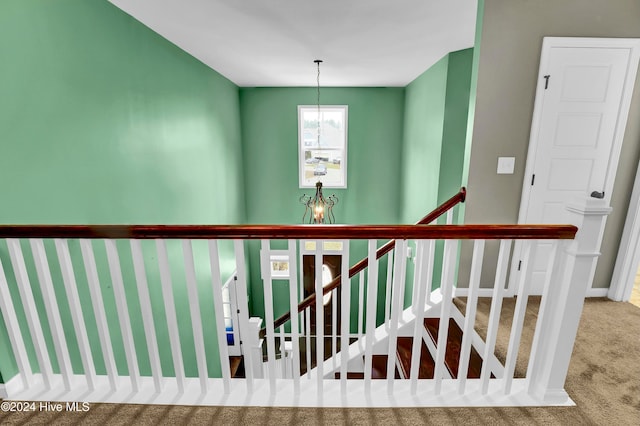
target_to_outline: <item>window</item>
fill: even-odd
[[[343,106],[320,106],[320,115],[318,119],[318,106],[298,106],[299,145],[299,188],[315,187],[316,182],[320,180],[324,187],[346,188],[347,120],[347,105]],[[320,123],[320,136],[318,139],[318,123]]]

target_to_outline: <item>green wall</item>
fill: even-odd
[[[402,176],[401,189],[402,196],[401,205],[401,223],[414,223],[433,209],[437,204],[440,173],[440,159],[442,150],[444,119],[445,121],[445,105],[447,90],[447,73],[449,61],[449,57],[445,56],[406,87],[406,95],[404,125],[404,134],[401,172]]]
[[[347,189],[325,189],[326,193],[334,193],[340,199],[334,210],[338,223],[365,224],[399,223],[401,152],[403,132],[404,88],[323,88],[321,90],[321,103],[325,105],[348,105]],[[316,88],[241,88],[240,98],[248,223],[301,223],[304,207],[297,201],[304,193],[313,195],[314,189],[300,189],[298,182],[298,160],[297,106],[317,104]],[[262,285],[259,274],[259,242],[251,242],[249,253],[252,270],[251,282],[252,314],[263,315]],[[353,263],[366,255],[366,242],[357,241],[352,243],[350,255]],[[288,305],[285,285],[275,286],[274,293],[285,304],[275,307],[275,315],[283,313]]]
[[[205,224],[244,223],[300,223],[304,211],[297,198],[313,190],[298,188],[297,104],[316,104],[316,88],[240,88],[103,0],[6,0],[0,3],[0,162],[0,178],[7,184],[0,191],[3,201],[0,223],[70,223],[80,224],[123,223]],[[335,210],[339,223],[413,223],[460,187],[464,146],[459,135],[466,126],[468,84],[465,80],[470,50],[449,54],[405,88],[322,88],[322,104],[349,105],[347,189],[327,189],[341,199]],[[145,260],[160,346],[169,346],[153,243],[144,242]],[[85,275],[77,243],[69,245],[98,372],[104,373]],[[69,313],[52,243],[46,244],[75,372],[82,371]],[[123,348],[111,285],[103,284],[102,292],[110,314],[109,324],[120,374],[127,374]],[[169,244],[177,311],[190,312],[184,284],[180,245]],[[263,315],[257,241],[249,245],[250,287],[253,314]],[[193,340],[189,314],[178,316],[187,376],[195,374],[195,354],[187,349]],[[0,321],[0,383],[17,373],[5,329]],[[150,375],[140,311],[134,308],[130,312],[142,374]],[[134,282],[128,245],[118,242],[129,306],[139,304]],[[6,244],[0,243],[0,254],[14,298],[17,293]],[[102,284],[110,281],[103,246],[94,244]],[[201,300],[212,300],[207,273],[197,269]],[[223,276],[233,271],[231,245],[222,244]],[[201,305],[205,332],[214,336],[212,308]],[[216,347],[206,347],[210,372],[219,375]],[[366,255],[365,242],[352,243],[351,264]],[[164,375],[174,374],[170,351],[160,352]],[[22,242],[31,281],[37,282],[28,245]],[[288,301],[285,285],[274,289],[278,300]],[[45,340],[56,365],[50,333],[45,325]],[[205,247],[195,246],[195,258],[205,260]],[[36,303],[43,313],[42,294],[34,292]],[[18,309],[24,334],[28,335],[22,310]],[[37,365],[32,345],[28,349],[32,365]],[[276,306],[276,316],[286,307]],[[380,283],[385,279],[382,264]]]
[[[438,205],[458,192],[464,181],[466,135],[470,101],[470,90],[473,54],[473,49],[466,49],[448,54],[408,85],[406,91],[403,150],[401,218],[403,223],[414,223]],[[433,288],[440,286],[443,242],[439,241],[436,246],[433,281]],[[459,207],[454,212],[454,224],[463,220]],[[411,293],[408,288],[405,294],[405,304],[410,301]],[[413,264],[408,262],[409,271],[412,271]],[[443,224],[446,219],[442,217],[438,222]]]
[[[245,222],[238,87],[104,0],[5,0],[0,5],[0,180],[5,183],[0,190],[3,207],[0,211],[0,223],[141,224],[207,224],[240,223]],[[112,291],[103,285],[119,371],[124,374],[126,369]],[[6,379],[17,373],[4,327],[0,327],[0,369]],[[181,268],[173,268],[174,290],[178,312],[190,312]],[[76,371],[82,371],[67,307],[61,302],[62,316]],[[83,307],[90,306],[77,246],[71,245]],[[130,308],[138,353],[146,353],[139,309]],[[129,305],[138,303],[129,260],[122,261]],[[159,281],[153,246],[145,250],[150,283]],[[11,289],[15,295],[15,284],[5,244],[0,245],[0,258],[7,271]],[[181,339],[193,340],[189,315],[180,315]],[[215,348],[207,347],[209,367],[214,376],[220,372]],[[102,358],[95,346],[97,333],[91,327],[92,310],[88,308],[89,329],[98,369]],[[160,289],[152,287],[154,314],[164,319],[164,309],[157,295]],[[195,355],[183,350],[188,375],[195,375]],[[108,275],[102,249],[96,244],[99,270],[107,282]],[[161,351],[164,374],[173,373],[170,351]],[[228,247],[223,246],[223,268],[227,274],[233,268]],[[215,333],[207,325],[214,316],[209,306],[202,306],[206,333]],[[210,297],[210,282],[199,276],[202,297]],[[168,347],[166,328],[157,330],[161,347]],[[140,360],[142,374],[151,374],[144,354]],[[181,258],[180,248],[169,245],[170,257]],[[119,245],[122,260],[129,257],[128,247]],[[48,243],[47,252],[51,265],[56,253]],[[53,269],[54,281],[60,285],[59,272]],[[42,296],[35,292],[36,301],[42,309]],[[55,287],[59,298],[64,294],[60,286]],[[45,329],[48,346],[52,340]],[[197,258],[203,251],[195,247]],[[30,267],[31,282],[36,280]]]

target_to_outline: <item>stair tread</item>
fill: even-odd
[[[447,341],[445,355],[445,365],[453,378],[457,378],[460,356],[463,332],[454,319],[450,318],[449,323],[449,330],[447,336]],[[467,378],[480,378],[483,362],[482,358],[472,345],[470,355]],[[437,344],[439,328],[439,318],[424,318],[424,325],[434,344]]]
[[[371,379],[386,379],[387,373],[387,369],[388,355],[372,355],[372,370]],[[347,379],[364,379],[364,372],[347,372]],[[396,366],[394,378],[400,379],[400,374]],[[336,372],[334,376],[336,379],[340,379],[340,372]]]
[[[397,356],[403,373],[406,378],[410,378],[412,352],[413,348],[413,337],[397,337]],[[434,369],[435,363],[425,343],[421,339],[421,346],[420,361],[418,373],[418,379],[432,379],[434,376]]]

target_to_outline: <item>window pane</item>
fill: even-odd
[[[347,106],[320,106],[320,116],[318,116],[318,106],[299,106],[299,153],[300,187],[314,187],[319,179],[325,187],[346,187],[346,162]],[[320,131],[318,135],[318,124],[320,124]]]

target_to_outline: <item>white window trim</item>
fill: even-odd
[[[323,187],[328,188],[347,188],[347,166],[348,136],[348,105],[320,105],[320,109],[332,109],[344,111],[344,124],[345,130],[343,155],[341,159],[341,164],[343,171],[343,181],[342,185],[338,185],[327,183],[319,175],[318,179],[323,183]],[[314,188],[317,180],[309,184],[304,184],[304,163],[303,134],[303,130],[301,125],[302,113],[302,109],[317,109],[318,105],[298,105],[298,149],[299,155],[298,159],[299,179],[299,188]]]

